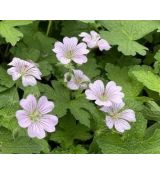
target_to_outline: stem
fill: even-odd
[[[49,20],[47,30],[46,34],[48,37],[52,24],[52,20]]]
[[[9,48],[9,44],[7,44],[7,46],[5,50],[4,57],[7,57]]]

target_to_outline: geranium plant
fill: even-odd
[[[121,153],[160,153],[160,41],[160,21],[82,21],[0,21],[0,54],[1,58],[0,73],[0,153],[40,153],[59,154],[68,153],[72,154]]]

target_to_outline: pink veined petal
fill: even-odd
[[[64,37],[63,42],[65,46],[66,44],[67,48],[69,45],[69,48],[72,48],[76,46],[78,42],[78,39],[75,37],[67,38],[69,37]]]
[[[100,35],[96,32],[95,31],[91,31],[90,33],[93,39],[97,39],[95,38],[100,39]]]
[[[90,82],[89,87],[95,96],[97,96],[97,98],[101,97],[104,93],[104,85],[102,81],[101,80],[97,80],[93,83],[91,83]]]
[[[99,99],[98,98],[95,102],[97,105],[102,106],[111,106],[113,104],[111,102],[107,100],[108,101],[103,101]]]
[[[103,39],[100,39],[97,44],[98,44],[99,50],[101,51],[106,50],[106,51],[110,49],[111,47],[107,41]]]
[[[32,76],[22,76],[22,83],[24,87],[29,86],[35,86],[37,83],[36,79]]]
[[[16,117],[18,121],[18,123],[22,128],[26,128],[27,127],[31,124],[31,120],[30,120],[26,111],[22,110],[18,110],[16,113]]]
[[[134,111],[130,109],[127,109],[125,110],[120,113],[119,114],[120,118],[124,119],[130,122],[135,122],[136,120],[135,116],[135,112]]]
[[[64,44],[60,42],[56,42],[54,46],[53,52],[54,51],[56,53],[60,53],[64,52],[64,47],[63,49],[64,45]]]
[[[131,128],[130,124],[126,121],[122,119],[118,119],[116,120],[115,121],[115,129],[119,132],[123,133],[125,130],[129,130]]]
[[[94,41],[92,40],[87,42],[87,46],[92,49],[92,48],[96,48],[97,46],[97,41]]]
[[[114,118],[113,120],[110,116],[106,116],[106,121],[105,119],[107,127],[110,129],[112,129],[114,124]]]
[[[58,55],[60,54],[56,54],[56,56],[58,60],[59,61],[63,64],[69,64],[71,61],[71,59],[66,58],[63,56]]]
[[[41,118],[40,123],[42,127],[43,127],[45,131],[50,132],[54,132],[55,131],[55,127],[58,123],[58,118],[56,116],[52,115],[45,115]]]
[[[96,100],[97,98],[96,94],[94,94],[94,92],[92,90],[88,89],[85,91],[86,98],[90,100]]]
[[[34,67],[30,69],[26,72],[26,76],[32,76],[36,78],[37,79],[41,80],[41,76],[42,74],[38,68],[36,67]]]
[[[77,84],[73,81],[71,80],[67,82],[67,87],[72,90],[78,90],[80,86],[80,85]]]
[[[81,79],[81,83],[84,82],[88,82],[91,80],[80,70],[73,70],[75,79]]]
[[[36,137],[40,139],[44,138],[45,136],[45,132],[42,126],[38,123],[32,123],[28,128],[28,133],[29,137],[33,138]]]
[[[80,55],[87,54],[89,53],[89,49],[88,51],[87,46],[85,43],[79,43],[74,50],[74,54],[76,55]]]
[[[20,102],[21,107],[26,111],[28,112],[26,113],[29,113],[35,111],[36,107],[37,107],[37,103],[36,98],[32,95],[28,95],[26,99],[22,99]]]
[[[12,76],[12,78],[14,81],[20,78],[21,76],[22,75],[18,72],[17,72],[15,67],[11,67],[13,68],[9,68],[7,71],[8,74]]]
[[[21,62],[21,59],[16,57],[14,57],[12,61],[7,65],[12,66],[16,66],[17,64],[17,63]]]
[[[106,106],[106,105],[100,108],[100,110],[107,113],[111,115],[114,113],[118,113],[124,106],[125,105],[123,102],[119,104],[113,103],[109,106]]]
[[[43,96],[39,99],[37,106],[38,111],[42,114],[46,114],[52,111],[54,107],[54,103],[50,101],[48,101],[47,97]]]
[[[85,32],[82,32],[82,33],[78,35],[81,37],[91,36],[87,33]]]
[[[120,93],[109,97],[110,101],[112,101],[114,103],[119,104],[123,103],[122,97],[123,98],[124,97],[123,93],[120,92]],[[122,94],[122,95],[121,96],[121,94]]]
[[[122,103],[122,99],[124,96],[124,95],[121,91],[122,88],[119,86],[117,86],[115,82],[111,81],[107,83],[105,91],[108,97],[108,99],[114,103]]]
[[[83,77],[83,72],[80,70],[73,70],[75,77]]]
[[[85,55],[75,55],[75,57],[71,59],[75,62],[75,63],[80,64],[86,63],[88,59],[87,58]]]

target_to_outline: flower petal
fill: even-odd
[[[75,62],[75,63],[80,64],[86,63],[88,59],[87,58],[85,55],[75,55],[75,57],[71,59]]]
[[[119,114],[120,118],[124,119],[130,122],[135,122],[136,120],[135,116],[135,112],[134,111],[130,109],[127,109],[123,111]]]
[[[22,79],[22,83],[24,87],[31,85],[29,86],[35,86],[37,83],[36,79],[32,76],[23,76]]]
[[[52,111],[54,107],[54,103],[50,101],[49,102],[46,96],[42,96],[42,98],[41,96],[38,102],[37,109],[41,114],[46,114]]]
[[[71,80],[67,82],[67,87],[72,90],[78,90],[80,86],[73,81]]]
[[[55,127],[58,123],[58,118],[56,116],[52,115],[45,115],[41,118],[40,123],[42,127],[43,125],[44,130],[48,132],[54,132],[55,131]]]
[[[11,66],[17,66],[22,60],[20,58],[14,57],[12,61],[7,65]]]
[[[115,82],[111,81],[107,83],[106,88],[105,90],[109,100],[113,102],[114,103],[122,103],[123,102],[122,99],[124,97],[124,93],[121,92],[122,88],[119,86],[117,86]]]
[[[95,95],[95,96],[100,97],[104,92],[104,85],[102,81],[101,80],[97,80],[93,83],[90,83],[89,86],[90,89],[92,90]]]
[[[105,105],[104,106],[100,108],[100,110],[107,113],[111,115],[114,113],[118,113],[124,106],[126,104],[122,103],[116,104],[117,103],[113,103],[109,106]]]
[[[111,47],[107,41],[103,39],[100,39],[98,42],[98,46],[100,51],[107,50],[109,50]]]
[[[107,100],[108,101],[103,101],[99,99],[98,98],[95,102],[97,105],[102,106],[111,106],[113,104],[111,102]]]
[[[94,94],[94,92],[92,90],[88,89],[85,91],[86,98],[90,100],[96,100],[97,98],[96,94]]]
[[[53,52],[54,51],[56,53],[62,53],[64,50],[63,46],[64,48],[64,44],[60,42],[56,42],[54,46]]]
[[[28,133],[29,137],[33,138],[36,137],[40,139],[44,138],[45,136],[45,132],[42,126],[38,123],[32,123],[28,128]]]
[[[114,124],[114,118],[113,120],[110,116],[106,116],[106,121],[105,119],[107,127],[110,129],[112,129]]]
[[[30,120],[26,111],[22,110],[18,110],[16,113],[16,117],[18,121],[18,123],[22,128],[26,128],[27,127],[31,124],[31,120]]]
[[[22,75],[18,72],[17,72],[15,67],[11,67],[13,68],[9,68],[7,71],[8,74],[12,76],[12,78],[14,81],[20,78],[21,76]]]
[[[56,54],[56,56],[58,60],[59,61],[63,64],[69,64],[71,61],[71,59],[65,58],[63,54],[63,56],[60,54]]]
[[[115,129],[119,132],[123,133],[125,130],[129,130],[131,128],[130,124],[126,121],[122,119],[117,119],[119,120],[115,120]]]
[[[85,43],[79,43],[74,50],[74,54],[76,55],[80,55],[87,54],[89,53],[89,49],[88,51],[87,46]]]
[[[26,111],[29,113],[33,112],[36,108],[37,107],[37,103],[36,98],[32,95],[28,95],[26,99],[22,99],[20,102],[21,107]]]
[[[64,45],[68,47],[70,50],[70,48],[74,48],[77,44],[78,43],[78,39],[75,37],[67,38],[69,37],[64,37],[63,41]]]

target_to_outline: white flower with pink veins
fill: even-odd
[[[67,87],[72,90],[79,90],[77,89],[83,90],[87,88],[90,81],[90,79],[80,70],[73,70],[73,73],[68,73],[70,72],[65,73],[64,78],[64,82],[68,83],[67,84]]]
[[[89,52],[89,51],[86,44],[82,42],[83,43],[78,43],[78,39],[75,37],[67,38],[69,37],[64,37],[62,42],[57,41],[54,46],[53,50],[56,54],[57,59],[63,64],[68,64],[73,61],[74,62],[81,65],[87,62],[87,59],[86,54],[90,53]]]
[[[105,86],[101,80],[97,80],[92,83],[89,84],[89,88],[85,91],[86,97],[86,98],[90,100],[94,100],[97,105],[102,106],[111,106],[113,102],[114,103],[122,103],[124,95],[121,91],[122,89],[122,87],[115,85],[117,84],[113,81],[108,82]]]
[[[106,51],[110,49],[111,47],[107,41],[101,38],[99,34],[97,32],[93,31],[91,31],[90,34],[86,33],[87,32],[82,32],[79,36],[83,38],[82,41],[86,42],[88,47],[91,48],[99,48],[100,51],[106,50]]]
[[[118,132],[122,133],[126,130],[130,130],[131,128],[131,124],[130,126],[129,122],[135,122],[136,120],[135,116],[135,112],[131,109],[127,109],[123,110],[121,109],[123,108],[125,104],[123,103],[119,103],[121,104],[111,104],[113,105],[108,107],[106,106],[102,106],[100,110],[106,113],[107,113],[105,122],[106,122],[107,127],[110,129],[112,129],[114,127]]]
[[[34,62],[30,61],[30,62],[23,60],[19,58],[14,57],[12,61],[7,65],[12,66],[12,67],[7,70],[7,73],[12,76],[13,81],[15,81],[22,77],[22,82],[23,86],[33,86],[37,84],[37,80],[35,79],[41,80],[41,76],[42,74],[37,66]]]

